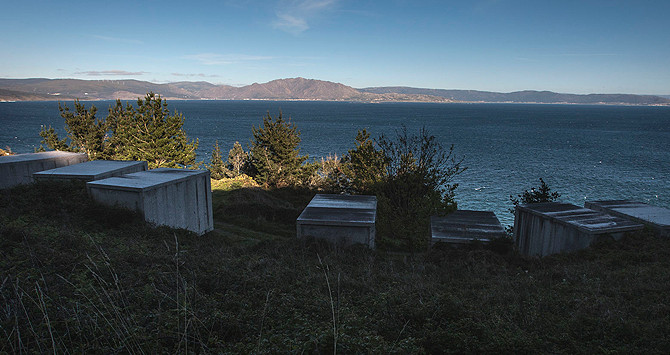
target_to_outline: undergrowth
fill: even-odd
[[[295,220],[314,192],[294,190],[266,191],[251,187],[214,190],[215,232],[199,237],[182,230],[147,226],[137,214],[97,205],[88,199],[83,184],[43,184],[0,190],[0,353],[38,352],[43,353],[155,353],[159,352],[252,353],[462,353],[466,352],[667,353],[670,349],[670,241],[645,232],[627,236],[619,242],[603,243],[579,252],[534,259],[478,248],[432,250],[423,254],[393,254],[359,248],[337,249],[313,240],[295,240]]]

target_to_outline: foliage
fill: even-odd
[[[321,162],[318,163],[318,169],[316,173],[313,177],[313,182],[309,185],[317,187],[323,191],[333,193],[337,193],[345,191],[350,192],[349,184],[349,180],[344,171],[345,167],[345,162],[335,154],[321,159]]]
[[[370,134],[364,129],[357,132],[356,140],[356,147],[348,152],[343,159],[342,172],[348,179],[348,187],[353,191],[360,193],[369,193],[371,188],[386,178],[386,169],[388,162],[388,158],[385,154],[370,137]]]
[[[510,195],[510,200],[513,206],[509,211],[510,213],[515,214],[515,208],[520,204],[524,204],[546,202],[553,202],[557,201],[561,194],[557,192],[551,192],[551,190],[542,178],[540,178],[540,187],[538,188],[533,187],[529,190],[524,190],[524,192],[516,197]],[[514,234],[514,226],[507,226],[505,229],[506,233],[509,238],[513,238]]]
[[[41,143],[47,146],[48,149],[78,152],[87,154],[89,160],[104,159],[109,154],[107,137],[108,126],[105,120],[96,118],[97,108],[92,104],[90,109],[86,109],[85,104],[80,104],[79,100],[74,100],[75,111],[73,113],[68,106],[59,104],[59,109],[60,115],[65,121],[65,128],[68,134],[66,138],[60,139],[55,131],[52,127],[46,128],[43,126],[40,133],[42,139]]]
[[[234,176],[238,176],[241,172],[242,167],[246,164],[248,158],[247,154],[243,149],[240,143],[236,141],[233,146],[233,148],[229,151],[228,158],[228,164],[231,166]]]
[[[454,157],[453,145],[447,150],[437,141],[435,136],[429,134],[425,128],[421,129],[417,135],[409,135],[405,126],[396,132],[395,137],[391,138],[383,135],[378,140],[380,148],[385,157],[386,176],[383,182],[374,185],[378,197],[379,221],[379,233],[385,238],[380,241],[410,251],[423,250],[428,246],[430,231],[430,215],[444,215],[457,209],[453,194],[458,184],[450,184],[453,178],[465,170],[462,166],[462,159],[458,160]]]
[[[269,113],[264,117],[262,126],[252,128],[253,138],[251,142],[250,161],[253,171],[253,177],[262,185],[266,187],[279,187],[301,185],[306,174],[301,165],[309,158],[305,156],[300,156],[298,146],[301,140],[300,133],[290,120],[284,122],[281,111],[275,120]]]
[[[228,177],[232,175],[230,171],[225,165],[222,158],[222,154],[219,146],[218,141],[216,141],[211,156],[211,163],[206,167],[210,171],[210,175],[212,179],[219,180]]]
[[[13,155],[15,154],[8,145],[7,147],[6,145],[5,149],[1,149],[0,147],[0,156],[4,156]]]
[[[670,347],[668,307],[670,299],[670,239],[638,233],[579,252],[534,259],[482,249],[436,250],[414,255],[370,251],[363,248],[335,249],[317,241],[296,241],[292,222],[313,194],[305,190],[244,188],[214,192],[216,231],[199,238],[180,230],[150,227],[139,215],[97,205],[88,198],[83,184],[42,183],[0,191],[0,297],[3,307],[0,316],[0,353],[334,353],[393,353],[666,353]]]
[[[146,160],[150,168],[165,167],[187,167],[194,166],[198,141],[189,141],[183,128],[184,116],[175,112],[170,116],[166,101],[153,93],[148,93],[144,99],[138,99],[136,108],[129,103],[124,107],[119,99],[110,109],[106,119],[96,119],[97,108],[93,105],[88,110],[76,99],[74,113],[65,105],[59,105],[60,114],[65,120],[65,128],[68,133],[66,138],[61,139],[52,127],[41,129],[42,144],[49,149],[82,152],[87,154],[90,160],[101,159],[136,160]]]
[[[356,148],[349,151],[343,160],[342,172],[346,178],[338,181],[345,181],[346,188],[342,190],[363,194],[373,194],[377,196],[378,202],[377,229],[380,246],[409,251],[424,250],[428,244],[430,215],[444,215],[456,209],[454,194],[457,184],[451,184],[452,179],[464,170],[462,162],[454,157],[453,146],[446,150],[424,127],[415,135],[410,135],[405,126],[392,137],[382,135],[375,143],[366,130],[359,131],[356,137]]]
[[[190,167],[196,164],[196,152],[198,141],[190,141],[182,127],[184,123],[184,118],[182,114],[176,112],[170,115],[166,102],[160,96],[149,92],[144,99],[138,99],[136,109],[129,104],[124,108],[118,99],[114,108],[110,108],[108,119],[112,131],[111,144],[115,149],[115,158],[125,160],[144,160],[148,162],[149,168],[166,167]]]
[[[551,192],[551,190],[542,178],[540,178],[540,187],[538,188],[533,187],[529,190],[525,190],[522,194],[517,195],[517,197],[510,196],[510,200],[515,208],[518,204],[524,204],[546,202],[552,202],[557,201],[561,194],[557,192]],[[509,211],[514,214],[514,207]]]

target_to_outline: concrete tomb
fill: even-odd
[[[630,220],[647,225],[655,230],[662,236],[670,237],[670,209],[649,205],[644,203],[625,200],[606,200],[604,201],[589,201],[585,202],[585,207]]]
[[[431,245],[435,245],[435,243],[448,243],[453,245],[466,244],[475,241],[486,243],[505,236],[505,231],[494,212],[489,211],[457,210],[444,217],[431,216]]]
[[[641,230],[643,225],[625,219],[589,209],[569,204],[553,202],[518,205],[515,210],[514,238],[520,253],[529,256],[544,256],[564,252],[574,251],[586,248],[601,238],[611,238],[618,240],[627,232]]]
[[[0,189],[9,188],[21,184],[25,184],[33,182],[33,173],[45,170],[57,168],[76,164],[88,161],[87,154],[57,151],[50,151],[48,152],[32,153],[3,156],[0,157]]]
[[[123,161],[101,160],[97,160],[33,173],[33,177],[36,181],[53,180],[74,180],[91,181],[104,179],[109,177],[118,176],[131,173],[148,170],[147,162],[143,161]]]
[[[112,177],[87,183],[87,190],[93,199],[106,205],[114,205],[141,212],[146,221],[175,228],[187,229],[201,235],[213,229],[212,200],[210,174],[208,170],[193,170],[160,168],[128,174],[118,177]]]
[[[308,237],[314,237],[318,239],[324,239],[334,244],[345,246],[356,244],[365,244],[371,249],[375,249],[375,228],[377,201],[375,196],[355,195],[317,194],[303,211],[297,220],[297,238]]]

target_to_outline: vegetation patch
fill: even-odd
[[[314,192],[306,189],[217,188],[214,193],[216,231],[200,237],[186,231],[148,225],[136,214],[97,205],[87,197],[82,183],[43,183],[0,191],[0,348],[0,352],[110,353],[199,352],[208,353],[462,353],[466,352],[575,353],[666,353],[670,347],[670,241],[647,232],[629,235],[619,242],[604,242],[586,250],[539,259],[524,258],[512,252],[499,253],[479,247],[436,250],[412,254],[371,251],[359,246],[342,250],[314,240],[297,241],[294,233],[295,215],[307,204]]]

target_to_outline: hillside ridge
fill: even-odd
[[[0,101],[48,101],[80,99],[85,100],[134,100],[150,92],[160,93],[162,97],[172,100],[295,100],[318,101],[383,102],[437,102],[441,103],[458,102],[515,103],[585,104],[670,105],[670,98],[650,95],[616,94],[568,94],[545,91],[528,90],[506,93],[471,90],[456,90],[419,88],[398,86],[380,87],[371,87],[358,89],[336,82],[298,77],[292,78],[280,79],[238,87],[227,85],[217,85],[203,81],[192,82],[184,81],[160,84],[132,79],[118,80],[49,79],[43,78],[17,79],[0,79]]]

